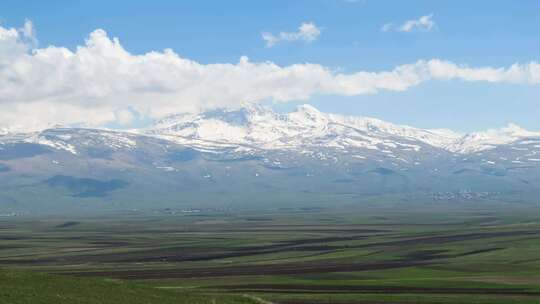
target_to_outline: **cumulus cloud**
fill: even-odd
[[[277,35],[267,32],[263,32],[262,35],[263,40],[266,42],[266,47],[271,47],[275,45],[280,42],[286,41],[290,42],[293,41],[297,41],[301,40],[306,42],[310,42],[314,41],[318,39],[321,33],[321,29],[312,22],[306,22],[302,23],[296,32],[281,32]]]
[[[268,101],[281,102],[305,100],[316,94],[346,95],[374,94],[382,90],[402,91],[429,80],[452,80],[540,84],[540,64],[534,62],[513,65],[507,68],[482,67],[477,68],[438,59],[424,60],[398,66],[388,71],[361,71],[345,74],[318,64],[305,63],[280,66],[272,62],[252,62],[245,56],[235,63],[203,64],[180,56],[170,49],[137,55],[125,50],[117,38],[110,38],[103,29],[92,32],[83,45],[73,50],[63,47],[51,46],[33,49],[23,29],[0,28],[0,127],[20,127],[36,129],[52,124],[80,124],[88,126],[100,126],[108,123],[128,124],[136,117],[158,118],[166,115],[183,111],[194,111],[217,107],[237,107],[243,103]]]
[[[390,31],[406,32],[410,32],[414,30],[430,31],[436,28],[436,24],[433,18],[433,14],[425,15],[417,19],[409,20],[405,21],[402,25],[396,25],[392,23],[387,23],[381,27],[381,31],[385,32]]]

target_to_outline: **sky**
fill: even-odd
[[[146,1],[24,1],[4,0],[0,14],[0,127],[38,128],[55,123],[92,126],[137,127],[168,114],[219,107],[237,107],[245,103],[265,103],[282,110],[291,110],[297,104],[310,103],[322,111],[352,115],[371,116],[392,122],[426,128],[447,128],[462,132],[499,128],[512,122],[530,130],[540,130],[540,54],[540,1],[416,1],[350,0],[166,1],[162,0]]]

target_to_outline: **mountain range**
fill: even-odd
[[[198,113],[183,113],[169,116],[146,128],[120,131],[103,129],[56,127],[30,132],[0,131],[0,213],[86,212],[98,210],[118,210],[178,208],[284,208],[337,205],[417,202],[430,203],[532,203],[540,192],[540,132],[531,132],[512,124],[500,130],[463,134],[447,130],[417,128],[393,124],[376,119],[323,113],[308,105],[303,105],[289,113],[276,113],[267,107],[250,105],[239,109],[220,109]]]

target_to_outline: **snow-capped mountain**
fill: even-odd
[[[207,151],[235,148],[239,151],[253,150],[293,150],[302,151],[329,148],[347,150],[359,148],[375,150],[383,150],[399,147],[405,151],[419,151],[424,145],[454,153],[465,154],[474,153],[525,140],[536,142],[540,137],[540,132],[527,131],[513,124],[499,130],[469,133],[463,135],[446,129],[423,129],[389,123],[375,118],[326,114],[309,105],[300,105],[296,111],[284,114],[275,112],[267,107],[251,105],[235,110],[220,109],[197,114],[185,113],[168,116],[148,128],[126,131],[91,129],[73,129],[62,126],[55,126],[40,132],[21,133],[0,128],[0,144],[10,142],[22,142],[39,144],[76,153],[76,148],[71,141],[77,139],[77,145],[90,146],[107,145],[118,148],[136,146],[135,136],[153,137]],[[63,133],[72,133],[77,130],[77,135]]]
[[[467,199],[511,200],[528,201],[540,194],[540,133],[527,131],[514,125],[501,129],[462,135],[448,130],[431,130],[393,124],[376,119],[323,113],[307,104],[290,113],[278,113],[261,106],[249,106],[234,110],[220,109],[199,113],[186,113],[169,116],[144,129],[126,131],[76,128],[57,126],[38,132],[18,132],[11,129],[0,130],[0,208],[14,209],[18,206],[33,206],[37,201],[49,206],[50,202],[64,202],[63,207],[78,206],[87,200],[109,201],[107,208],[147,207],[154,204],[202,204],[208,201],[226,203],[266,202],[273,204],[290,202],[290,195],[309,204],[327,197],[349,203],[368,198],[388,196],[419,200]]]
[[[326,147],[339,149],[358,148],[364,148],[376,150],[399,145],[406,149],[420,149],[420,146],[411,143],[417,142],[437,147],[444,147],[449,146],[461,137],[457,134],[450,131],[420,129],[406,126],[399,126],[376,119],[370,118],[335,115],[322,113],[310,105],[303,105],[298,107],[296,111],[285,114],[276,113],[267,108],[259,106],[246,107],[238,110],[217,110],[196,115],[185,114],[172,116],[162,120],[150,128],[142,131],[146,135],[155,136],[183,144],[188,144],[207,149],[236,146],[240,148],[277,149],[300,149]]]
[[[513,124],[499,130],[491,130],[463,135],[450,130],[438,129],[423,129],[389,123],[375,118],[348,116],[322,113],[310,105],[301,105],[295,112],[280,114],[261,106],[250,106],[235,110],[218,110],[197,114],[181,114],[167,117],[148,129],[137,131],[140,133],[207,149],[236,146],[241,147],[256,147],[260,149],[302,149],[308,147],[329,147],[343,149],[355,148],[382,149],[399,145],[417,150],[422,147],[409,144],[415,142],[425,144],[451,152],[466,154],[494,148],[500,145],[510,144],[528,138],[540,138],[540,132],[527,131]]]

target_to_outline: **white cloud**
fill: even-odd
[[[35,33],[33,24],[30,20],[26,20],[23,26],[19,31],[22,35],[24,37],[31,40],[35,40]]]
[[[297,32],[281,32],[277,35],[267,32],[263,32],[262,35],[263,40],[266,42],[266,47],[271,47],[280,42],[285,41],[295,41],[302,40],[307,42],[311,42],[317,40],[321,33],[321,29],[311,22],[305,22],[300,25]]]
[[[91,33],[84,44],[73,50],[55,46],[33,49],[22,29],[0,28],[0,127],[17,126],[28,128],[39,128],[52,124],[81,124],[95,126],[110,123],[125,124],[139,116],[156,118],[180,111],[205,109],[215,107],[236,107],[245,102],[257,102],[266,101],[283,102],[308,99],[315,94],[346,95],[374,94],[382,90],[402,91],[429,80],[448,80],[477,81],[531,84],[540,84],[540,64],[533,62],[525,64],[515,64],[507,68],[480,67],[475,68],[438,59],[424,60],[398,66],[388,71],[361,71],[345,74],[317,64],[306,63],[280,66],[272,62],[251,62],[244,56],[236,63],[203,64],[180,56],[171,50],[156,51],[136,56],[125,50],[116,38],[112,39],[101,29]]]
[[[433,14],[425,15],[417,19],[409,20],[405,21],[402,25],[396,25],[392,23],[387,23],[381,27],[381,31],[385,32],[390,31],[406,32],[410,32],[414,30],[430,31],[436,28],[436,24],[433,18]]]
[[[384,24],[381,28],[381,31],[385,32],[389,31],[393,29],[394,25],[393,23],[388,23]]]

